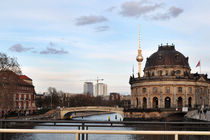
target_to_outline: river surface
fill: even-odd
[[[191,130],[189,131],[196,130],[194,131],[200,130],[209,131],[210,129],[210,128],[200,128],[184,125],[185,126],[177,125],[166,126],[162,125],[144,125],[140,124],[142,125],[138,125],[119,127],[89,127],[88,130],[128,130],[126,131],[133,130],[178,130],[182,131]],[[3,138],[3,139],[8,140],[74,140],[76,135],[72,134],[6,134]],[[159,136],[149,135],[151,136],[145,135],[107,135],[99,134],[95,135],[93,134],[89,134],[88,136],[88,140],[174,140],[174,136]],[[107,121],[109,117],[111,121],[118,121],[122,120],[121,116],[118,114],[107,114],[103,115],[99,115],[80,118],[74,119],[77,120],[82,120],[101,121]],[[53,126],[30,126],[26,128],[36,129],[40,129],[67,130],[76,130],[79,128],[77,127],[73,127]],[[210,140],[210,136],[179,136],[179,140]]]

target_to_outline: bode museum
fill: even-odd
[[[184,56],[184,55],[175,49],[175,45],[163,45],[159,46],[158,51],[154,53],[148,58],[146,59],[146,63],[143,72],[143,77],[141,77],[141,62],[144,60],[141,54],[140,43],[139,44],[139,48],[138,53],[137,60],[139,64],[139,70],[138,77],[131,76],[129,82],[131,86],[131,97],[132,95],[131,103],[131,107],[134,108],[145,109],[150,108],[182,108],[180,107],[197,108],[206,107],[209,105],[210,83],[210,78],[209,80],[206,74],[191,73],[191,69],[188,62],[189,58]]]

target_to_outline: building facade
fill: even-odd
[[[85,82],[84,85],[84,94],[87,94],[93,96],[93,83],[91,82]]]
[[[109,100],[119,100],[120,102],[120,93],[112,92],[111,92],[109,96]]]
[[[103,83],[97,83],[95,86],[95,94],[93,95],[98,96],[107,96],[108,94],[107,89],[107,85]]]
[[[0,104],[0,116],[3,116],[9,112],[14,112],[24,114],[31,114],[35,112],[36,111],[35,96],[35,92],[33,84],[31,79],[25,75],[18,75],[11,71],[1,71],[0,74],[0,95],[1,99]]]
[[[143,78],[139,74],[138,77],[131,76],[129,82],[131,86],[131,97],[132,95],[131,103],[131,107],[136,108],[179,108],[183,107],[198,108],[202,106],[209,106],[210,88],[210,79],[208,79],[207,74],[191,73],[191,69],[188,62],[188,57],[186,57],[181,53],[175,50],[175,45],[164,45],[159,46],[158,51],[152,54],[146,61]]]

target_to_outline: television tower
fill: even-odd
[[[139,26],[139,45],[138,54],[136,58],[137,62],[138,60],[139,70],[139,75],[141,78],[141,62],[143,61],[142,50],[141,52],[140,41],[140,23]]]

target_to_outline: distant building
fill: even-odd
[[[20,108],[19,109],[19,111],[21,111],[25,114],[31,114],[35,112],[36,111],[35,96],[36,93],[35,92],[33,84],[32,79],[25,75],[19,75],[19,79],[20,79],[19,83],[19,87],[17,91],[19,93],[16,93],[16,109]]]
[[[131,95],[122,95],[121,97],[120,95],[121,107],[127,108],[130,108],[131,106]]]
[[[32,83],[32,79],[31,79],[25,75],[18,75],[15,73],[11,71],[0,71],[0,115],[1,117],[9,113],[9,112],[13,112],[25,114],[31,114],[35,112],[36,111],[35,98],[35,92],[34,87]]]
[[[98,96],[107,96],[107,85],[103,83],[97,83],[95,86],[95,94],[93,95]]]
[[[84,85],[84,94],[88,94],[92,96],[93,96],[93,83],[91,82],[85,82]]]
[[[110,92],[109,100],[120,100],[120,93],[118,93],[112,92],[111,94]]]

